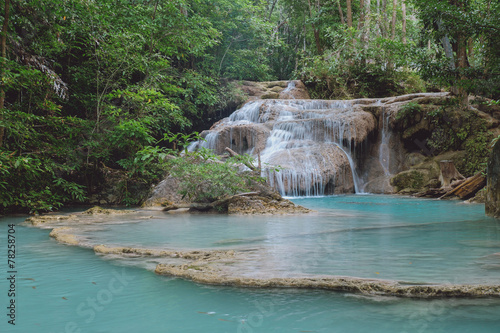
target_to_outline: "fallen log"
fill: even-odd
[[[241,193],[220,199],[210,203],[190,203],[170,204],[164,206],[163,211],[167,211],[179,209],[184,208],[189,208],[190,210],[203,211],[207,211],[212,209],[218,206],[223,206],[232,199],[236,197],[249,196],[254,196],[260,194],[259,192],[244,192],[246,193]]]
[[[465,200],[473,196],[486,185],[486,178],[483,174],[483,170],[471,177],[467,178],[464,182],[445,194],[438,199],[443,199],[449,197],[453,195]]]
[[[431,188],[429,189],[415,194],[415,197],[419,197],[436,198],[440,197],[448,192],[443,188]]]

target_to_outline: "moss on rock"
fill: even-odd
[[[396,176],[392,177],[390,183],[396,190],[398,192],[404,191],[404,192],[409,194],[418,192],[424,185],[428,180],[429,177],[427,172],[424,170],[408,170],[397,174]]]

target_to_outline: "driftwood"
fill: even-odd
[[[172,204],[164,206],[163,211],[167,211],[179,209],[184,208],[189,208],[190,210],[203,211],[207,211],[212,209],[218,206],[222,206],[226,204],[231,200],[236,197],[247,196],[254,196],[259,194],[259,192],[247,192],[243,193],[237,194],[231,196],[220,199],[210,203],[188,203]]]
[[[461,175],[455,167],[453,161],[449,160],[444,160],[440,161],[440,174],[439,178],[442,187],[449,187],[455,179],[456,180],[465,179],[465,177]]]
[[[437,198],[447,193],[447,190],[443,188],[431,188],[427,190],[416,194],[415,195],[416,197],[420,197]]]
[[[473,196],[486,185],[486,178],[483,174],[483,172],[479,172],[473,176],[468,178],[462,183],[450,191],[438,198],[441,199],[452,196],[456,196],[462,199],[467,199]]]
[[[235,157],[240,156],[240,155],[228,147],[226,147],[225,150],[233,157]],[[245,161],[242,161],[243,164],[253,171],[255,171],[258,169],[250,163]]]

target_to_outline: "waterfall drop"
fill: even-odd
[[[201,133],[205,140],[196,146],[208,148],[221,155],[227,146],[239,153],[248,153],[255,156],[259,155],[263,166],[261,175],[284,196],[320,196],[329,194],[358,193],[362,191],[361,181],[357,174],[355,152],[376,127],[376,119],[372,114],[363,110],[351,101],[288,99],[253,100],[247,103],[228,117],[213,125],[210,130]],[[282,93],[294,88],[290,85]]]

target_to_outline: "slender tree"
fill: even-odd
[[[314,22],[312,22],[311,25],[312,27],[315,40],[317,51],[320,56],[323,52],[323,51],[320,40],[320,34],[319,30],[316,26]],[[312,7],[311,0],[308,0],[309,10],[309,16],[311,20],[313,17],[313,11]],[[318,11],[319,11],[320,7],[319,9],[320,5],[319,0],[317,0],[316,5],[317,3]]]
[[[358,23],[358,30],[359,30],[363,29],[365,22],[365,0],[360,0],[360,17]]]
[[[8,30],[8,26],[10,10],[10,0],[5,0],[4,15],[4,19],[2,28],[1,44],[1,76],[2,82],[0,86],[0,121],[2,121],[4,117],[5,93],[5,82],[4,78],[6,69],[6,50],[7,50],[6,46]],[[3,145],[3,141],[5,130],[4,126],[0,126],[0,147],[4,146]]]
[[[395,40],[396,36],[396,30],[395,32],[396,23],[397,5],[397,0],[393,0],[393,8],[392,15],[391,32],[391,36],[392,40]]]
[[[340,1],[341,0],[337,0],[339,15],[341,20],[341,24],[344,25],[345,23],[344,17],[341,4]]]
[[[349,28],[352,28],[353,24],[352,17],[352,7],[351,0],[347,0],[347,23]]]
[[[382,21],[380,25],[381,31],[382,36],[385,38],[387,37],[387,24],[388,20],[387,13],[387,0],[382,0]]]
[[[402,0],[401,7],[402,5],[402,41],[405,45],[407,41],[406,38],[406,23],[407,25],[406,16],[406,5],[405,0]]]

